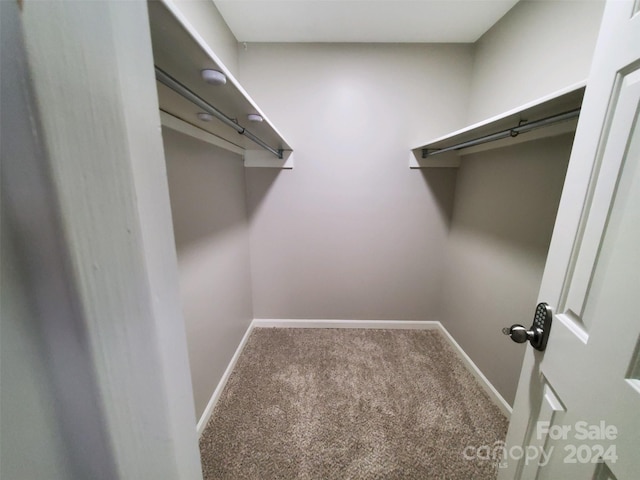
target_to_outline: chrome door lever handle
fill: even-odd
[[[510,327],[506,327],[502,329],[502,333],[509,336],[515,343],[523,343],[527,341],[536,349],[542,351],[546,348],[553,314],[550,306],[544,302],[537,305],[533,323],[529,331],[523,326],[519,324],[515,324]]]
[[[523,343],[529,340],[529,341],[535,337],[535,332],[531,330],[527,330],[523,325],[515,324],[510,327],[503,328],[502,333],[511,337],[512,340],[517,343]]]

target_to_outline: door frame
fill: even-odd
[[[48,370],[59,402],[60,420],[66,457],[76,478],[159,478],[202,479],[185,330],[179,296],[177,266],[146,1],[108,2],[50,2],[2,2],[2,19],[15,23],[16,69],[20,83],[9,84],[11,94],[23,101],[30,123],[22,123],[21,139],[12,143],[2,167],[2,194],[30,276],[29,287],[48,360]]]

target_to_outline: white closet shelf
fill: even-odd
[[[293,168],[292,148],[197,31],[170,0],[148,1],[151,35],[155,66],[189,91],[220,112],[248,132],[248,136],[240,134],[233,128],[215,118],[207,122],[199,119],[198,114],[204,110],[165,84],[156,81],[162,123],[165,127],[180,131],[236,153],[242,152],[245,167]],[[201,78],[201,71],[205,69],[218,70],[226,76],[226,85],[210,85]],[[252,122],[246,117],[254,113],[262,117],[262,122]],[[272,150],[265,149],[250,139],[252,135]],[[281,158],[272,151],[280,154]]]
[[[430,141],[411,150],[409,162],[410,168],[449,167],[458,167],[462,156],[492,149],[499,148],[542,138],[556,136],[575,131],[587,81],[582,81],[549,95],[449,134]],[[519,129],[535,126],[534,124],[548,118],[557,119],[548,125],[533,129],[525,133],[517,133]],[[495,136],[501,138],[472,146],[461,145],[479,138],[492,136],[498,133],[505,134]],[[433,152],[449,148],[453,149],[438,154]]]

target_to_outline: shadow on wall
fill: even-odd
[[[176,248],[180,251],[203,240],[218,237],[237,227],[247,227],[249,218],[246,199],[245,172],[241,156],[184,135],[164,127],[162,131],[166,156]],[[278,172],[268,169],[273,176],[267,176],[262,189],[253,194],[255,202],[259,204],[263,195],[267,193]]]
[[[162,129],[178,263],[180,295],[185,322],[196,413],[199,418],[204,411],[216,386],[253,316],[250,255],[249,217],[246,190],[246,171],[241,156],[169,129]],[[267,192],[273,177],[256,196],[256,202]]]
[[[424,181],[436,204],[440,213],[443,224],[449,229],[452,221],[455,193],[455,188],[458,168],[423,168],[421,171]]]
[[[443,324],[508,403],[513,403],[525,347],[504,339],[500,329],[514,323],[528,324],[536,302],[571,150],[572,135],[563,136],[534,141],[519,145],[470,155],[464,158],[458,174],[455,202],[446,255],[441,308]]]
[[[461,170],[456,188],[459,194],[456,203],[453,224],[454,229],[490,237],[494,240],[527,248],[527,245],[540,247],[546,252],[549,245],[572,144],[572,133],[547,140],[471,155],[465,159],[467,163]]]
[[[278,176],[282,173],[287,174],[291,174],[291,170],[284,170],[269,168],[253,168],[250,173],[250,180],[248,177],[247,198],[248,217],[250,222],[256,216],[264,200],[275,183]]]

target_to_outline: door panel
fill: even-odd
[[[640,462],[637,452],[640,441],[640,396],[639,364],[640,326],[638,308],[640,285],[640,130],[638,125],[640,100],[640,16],[637,11],[638,2],[617,0],[608,2],[588,84],[538,301],[550,303],[555,315],[546,352],[527,351],[520,380],[499,478],[573,479],[592,478],[637,478]],[[537,448],[537,458],[515,458],[512,449],[516,447],[533,454]]]
[[[640,73],[637,69],[628,74],[620,74],[616,80],[614,90],[615,97],[611,103],[613,108],[610,109],[611,121],[606,120],[605,125],[609,126],[610,132],[603,132],[602,156],[606,153],[607,158],[593,193],[593,199],[589,204],[589,213],[581,240],[575,267],[568,284],[567,300],[562,309],[573,313],[588,330],[590,320],[584,317],[584,309],[590,284],[602,241],[610,205],[627,145],[626,139],[629,135],[629,128],[633,124],[640,86]],[[596,155],[596,168],[602,168],[601,154]]]
[[[550,433],[555,431],[557,427],[559,418],[565,411],[565,407],[546,381],[543,387],[543,394],[539,411],[535,423],[531,424],[528,436],[529,440],[527,449],[523,451],[523,460],[520,464],[519,478],[530,480],[535,480],[539,474],[540,470],[545,466],[549,459],[547,452],[551,451],[550,446],[551,442]],[[547,428],[539,428],[538,425],[543,425]]]

